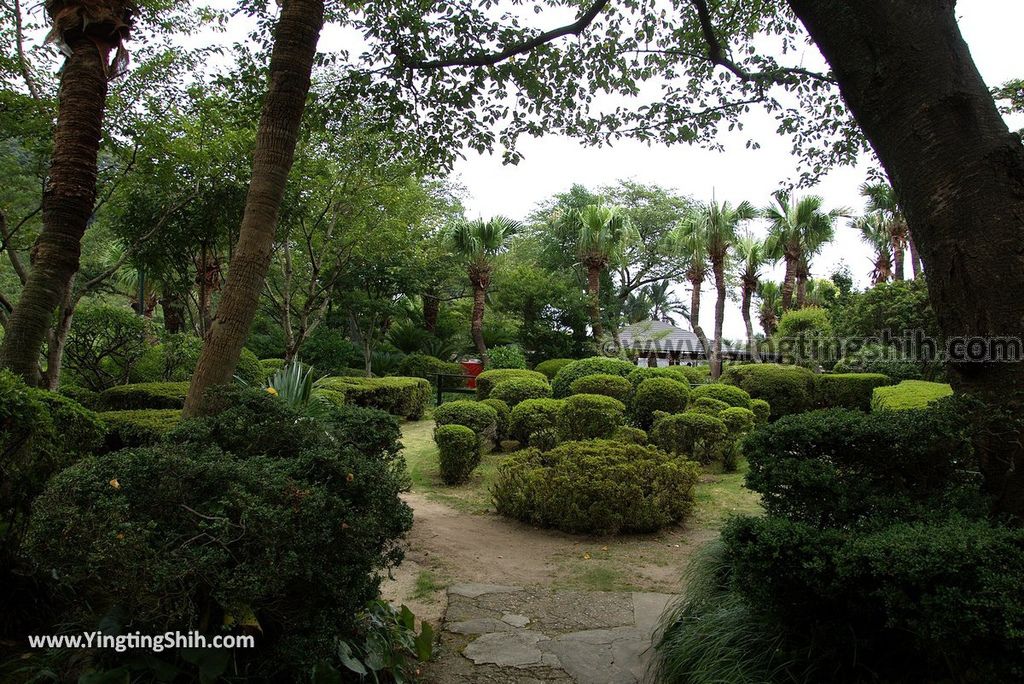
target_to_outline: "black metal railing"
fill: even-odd
[[[468,387],[469,381],[473,380],[476,376],[465,374],[436,374],[435,379],[435,385],[437,394],[436,401],[436,405],[441,405],[444,400],[444,394],[475,394],[475,388]],[[457,378],[460,381],[452,381]]]

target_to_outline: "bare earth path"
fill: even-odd
[[[404,497],[414,511],[414,526],[406,542],[406,559],[383,589],[387,599],[408,605],[419,618],[443,628],[436,660],[424,669],[426,682],[640,682],[653,630],[668,600],[682,589],[682,574],[688,559],[717,534],[722,519],[731,512],[756,512],[755,498],[740,486],[741,475],[708,476],[699,488],[697,511],[687,524],[654,534],[607,537],[574,536],[510,521],[492,512],[487,491],[502,453],[487,454],[470,484],[457,488],[446,487],[439,482],[430,420],[405,425],[402,436],[414,488]]]

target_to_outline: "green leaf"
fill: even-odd
[[[428,661],[432,658],[433,652],[434,631],[429,623],[423,622],[420,633],[416,636],[415,643],[417,658],[421,661]]]
[[[338,656],[344,666],[351,671],[361,675],[367,675],[367,669],[360,660],[353,655],[351,647],[346,641],[340,641],[338,647]]]

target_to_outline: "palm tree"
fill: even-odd
[[[700,323],[701,290],[708,273],[709,267],[707,248],[706,225],[702,217],[697,212],[691,212],[681,221],[674,234],[672,240],[675,251],[680,255],[684,269],[684,276],[691,286],[691,303],[688,317],[692,330],[697,337],[705,353],[711,348],[707,337]]]
[[[598,204],[593,204],[567,213],[563,219],[574,238],[577,256],[587,273],[587,288],[593,337],[598,343],[603,334],[600,305],[600,276],[609,266],[617,263],[622,259],[625,249],[635,238],[635,234],[628,220],[619,209]]]
[[[871,276],[874,285],[886,282],[893,277],[893,247],[890,229],[890,222],[884,214],[876,211],[854,220],[851,225],[860,232],[863,241],[874,248],[875,254]]]
[[[785,261],[785,276],[782,288],[782,310],[787,311],[793,308],[795,293],[797,309],[801,306],[806,292],[806,282],[810,274],[810,260],[834,237],[834,227],[836,220],[847,212],[839,209],[824,213],[822,209],[824,201],[821,197],[813,195],[794,200],[787,191],[779,191],[774,194],[775,204],[764,208],[761,213],[771,224],[769,236],[766,242],[766,253],[770,259]]]
[[[623,318],[630,323],[637,323],[645,321],[665,321],[675,326],[676,322],[672,314],[678,314],[688,318],[690,313],[685,305],[674,297],[671,291],[672,282],[665,280],[642,288],[637,292],[628,295],[623,305]]]
[[[503,217],[495,217],[487,221],[482,219],[458,223],[453,228],[450,235],[453,251],[461,257],[466,264],[468,276],[473,289],[473,308],[471,322],[471,337],[484,365],[487,361],[487,347],[484,339],[483,324],[486,294],[489,287],[493,270],[494,259],[503,248],[507,240],[519,227],[517,223]]]
[[[748,343],[748,352],[753,360],[760,362],[760,356],[756,352],[753,328],[750,309],[752,298],[757,291],[761,281],[761,270],[767,261],[763,241],[757,239],[748,233],[740,238],[736,243],[737,271],[741,289],[741,311],[746,328]]]
[[[905,277],[905,253],[909,248],[912,272],[915,279],[920,275],[920,261],[906,220],[896,198],[894,189],[886,182],[864,183],[860,188],[861,195],[868,199],[868,213],[880,213],[885,220],[887,230],[890,236],[891,248],[893,259],[893,279],[902,281]]]
[[[759,322],[765,334],[770,337],[774,335],[777,329],[780,315],[781,303],[781,289],[777,283],[770,281],[764,281],[758,286],[757,295],[760,301],[759,308]]]
[[[98,157],[109,81],[124,71],[128,59],[124,44],[131,30],[136,3],[119,0],[47,0],[45,6],[53,27],[46,39],[57,44],[66,57],[61,71],[57,120],[54,132],[52,157],[42,201],[42,230],[34,245],[32,269],[6,326],[6,332],[0,352],[0,366],[8,368],[34,386],[41,381],[39,365],[40,351],[53,321],[54,312],[69,293],[79,265],[81,242],[94,208],[98,170]]]

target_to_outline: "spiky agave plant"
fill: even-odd
[[[314,370],[312,366],[308,366],[297,359],[293,359],[269,378],[267,382],[267,391],[284,401],[289,407],[301,411],[306,411],[311,405],[313,385],[314,381],[313,374]]]

